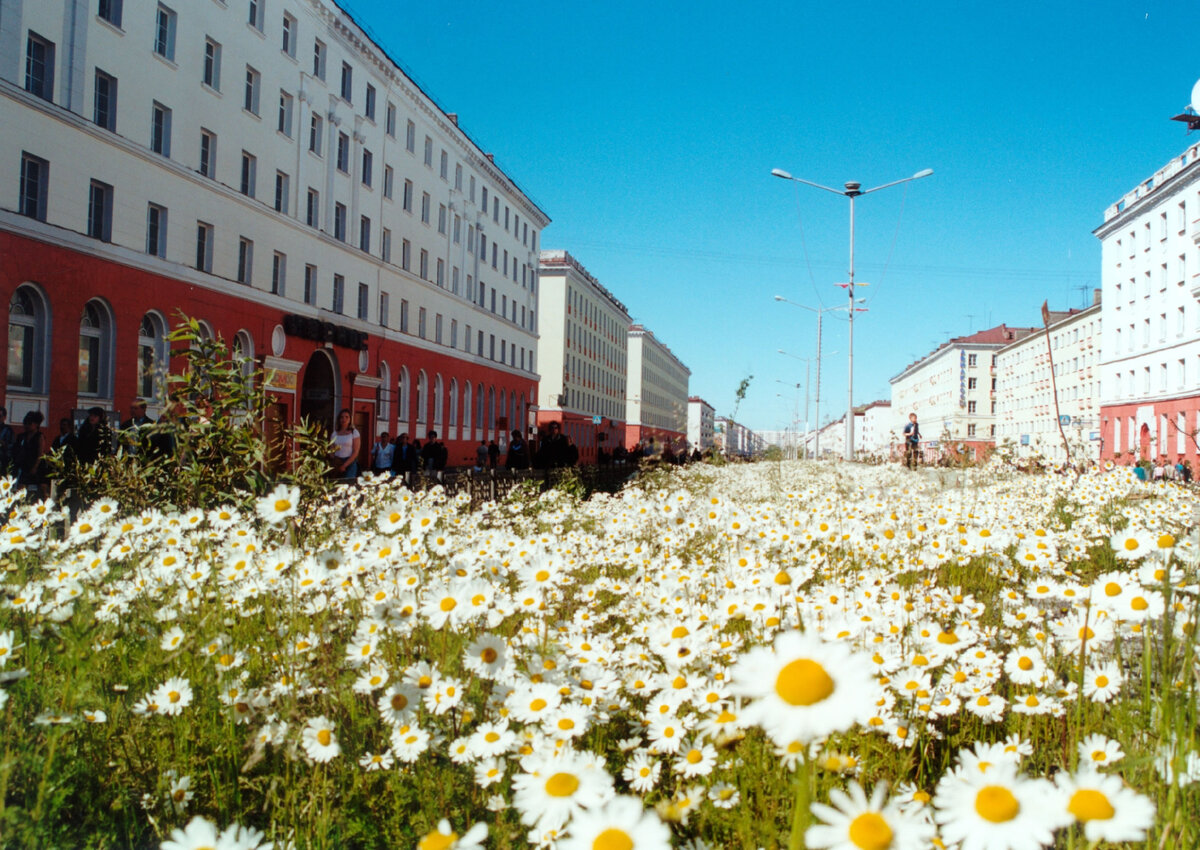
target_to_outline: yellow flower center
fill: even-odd
[[[634,844],[630,835],[623,830],[615,827],[604,830],[592,842],[592,850],[633,850]]]
[[[1132,609],[1138,611],[1143,611],[1148,609],[1149,605],[1148,601],[1143,597],[1139,596],[1132,599],[1130,604]]]
[[[321,729],[316,736],[319,743],[323,746],[329,746],[332,739],[332,733],[326,729]]]
[[[457,603],[455,599],[450,597],[447,597],[441,601],[440,605],[441,611],[448,612],[455,608]]]
[[[291,508],[291,504],[290,500],[284,499],[279,499],[274,502],[274,510],[281,513],[290,509]]]
[[[996,785],[991,785],[983,788],[976,794],[975,807],[977,813],[986,820],[993,823],[1002,823],[1014,819],[1020,811],[1020,805],[1016,798],[1008,788]]]
[[[703,759],[703,753],[697,749],[691,749],[686,756],[686,760],[691,764],[699,764]]]
[[[1103,688],[1107,687],[1109,683],[1109,679],[1103,675],[1099,675],[1095,681],[1095,685],[1099,688]]]
[[[418,844],[418,850],[447,850],[455,845],[459,837],[455,832],[445,833],[435,830],[422,838]]]
[[[547,701],[541,698],[536,698],[530,703],[529,708],[534,711],[540,711],[546,708],[548,704]]]
[[[490,664],[494,663],[498,657],[497,651],[491,647],[486,647],[481,652],[480,657],[485,663]]]
[[[865,812],[855,817],[850,824],[848,834],[851,843],[862,850],[887,850],[892,844],[893,832],[886,820],[879,814],[875,812]]]
[[[1104,591],[1107,597],[1114,597],[1120,595],[1122,588],[1117,582],[1108,582],[1105,586]]]
[[[1081,789],[1072,794],[1067,810],[1081,822],[1087,822],[1093,820],[1108,820],[1114,816],[1115,810],[1108,798],[1102,792],[1092,789]]]
[[[1028,656],[1022,656],[1018,662],[1019,669],[1023,671],[1029,671],[1034,667],[1034,663]]]
[[[810,659],[802,658],[790,662],[779,672],[775,685],[776,694],[788,704],[794,706],[811,706],[829,697],[835,689],[834,681],[820,663]]]
[[[556,773],[549,778],[545,785],[545,789],[548,794],[554,797],[570,797],[578,788],[580,783],[577,777],[569,773]]]

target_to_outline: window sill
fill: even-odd
[[[125,36],[125,31],[118,25],[104,18],[97,14],[94,20],[119,36]]]
[[[179,66],[172,60],[156,52],[152,51],[152,55],[160,62],[173,70],[177,71]]]

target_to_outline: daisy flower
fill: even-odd
[[[180,714],[192,701],[193,693],[188,680],[184,678],[176,677],[166,681],[148,697],[149,701],[157,705],[157,712],[164,715],[172,716]]]
[[[328,762],[340,755],[341,751],[335,732],[335,725],[322,715],[311,719],[307,722],[302,732],[302,745],[306,753],[313,761],[321,763]]]
[[[1090,666],[1085,675],[1083,684],[1084,695],[1096,702],[1107,702],[1119,694],[1123,681],[1123,677],[1119,664],[1113,661],[1107,661],[1098,665]]]
[[[640,794],[646,795],[656,787],[660,777],[662,768],[661,764],[646,751],[641,750],[626,764],[622,772],[622,778],[630,783],[631,789]]]
[[[796,631],[782,632],[775,640],[773,648],[757,647],[744,654],[732,670],[731,691],[754,700],[743,712],[742,721],[761,726],[777,743],[784,744],[797,740],[808,742],[834,732],[847,730],[869,715],[875,685],[870,657],[853,654],[843,643],[823,643],[819,638]]]
[[[731,809],[737,806],[740,801],[740,793],[736,787],[726,782],[718,782],[709,789],[709,798],[715,808],[726,809]]]
[[[160,641],[160,648],[166,651],[174,651],[180,647],[185,637],[183,630],[179,626],[175,626],[164,633]]]
[[[1050,782],[1042,779],[1028,779],[1018,775],[1012,764],[997,764],[985,772],[946,773],[938,784],[934,797],[935,820],[941,827],[940,837],[949,845],[961,844],[961,850],[1033,850],[1053,844],[1053,831],[1066,823],[1066,817]]]
[[[527,757],[522,764],[524,772],[512,778],[513,804],[521,813],[521,822],[543,831],[560,829],[574,816],[586,808],[597,808],[613,796],[613,781],[595,756],[569,751],[560,751],[556,756],[536,755]]]
[[[258,516],[269,525],[274,525],[296,515],[299,503],[299,486],[290,486],[281,483],[270,493],[256,502],[255,510]]]
[[[713,771],[717,757],[717,751],[712,745],[699,741],[695,741],[681,746],[673,765],[674,771],[684,778],[690,778],[707,775]]]
[[[386,770],[391,768],[394,762],[394,758],[390,750],[386,750],[382,753],[373,753],[367,752],[359,759],[359,763],[366,771]]]
[[[1143,841],[1154,821],[1155,807],[1151,800],[1126,786],[1119,776],[1101,774],[1089,765],[1073,777],[1061,771],[1055,778],[1069,816],[1082,825],[1085,838],[1090,842],[1124,842]]]
[[[670,830],[654,813],[643,808],[641,801],[635,797],[621,796],[613,798],[601,806],[580,811],[571,822],[568,836],[558,843],[560,850],[594,850],[598,848],[622,848],[626,850],[670,850]]]
[[[1097,768],[1116,763],[1125,756],[1118,743],[1100,734],[1092,734],[1078,743],[1079,760]]]
[[[884,782],[876,785],[870,798],[856,781],[851,781],[846,791],[835,788],[830,791],[830,805],[818,802],[811,804],[811,811],[819,821],[808,828],[805,834],[805,845],[812,850],[913,850],[928,847],[934,836],[934,827],[917,814],[904,814],[900,799],[887,800],[887,786]]]

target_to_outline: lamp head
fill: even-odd
[[[792,175],[788,172],[782,169],[778,168],[774,168],[771,172],[772,176],[784,179],[792,179]]]
[[[778,301],[783,301],[785,300],[783,296],[778,295],[774,295],[773,297],[775,301],[780,302]]]
[[[913,179],[918,179],[933,175],[933,169],[928,168],[920,171],[913,175]]]

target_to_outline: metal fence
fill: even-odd
[[[448,470],[439,473],[413,472],[405,476],[405,485],[414,490],[425,490],[440,485],[451,499],[463,492],[469,494],[472,510],[485,502],[502,500],[516,488],[530,482],[541,492],[562,485],[581,488],[585,497],[597,492],[615,493],[639,473],[637,465],[607,465],[603,466],[583,466],[566,469],[539,470],[487,470],[477,471],[472,469]]]

